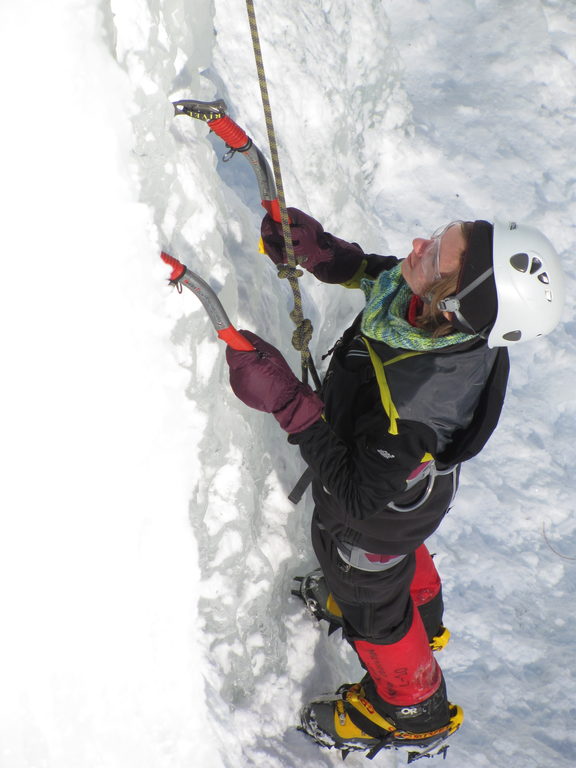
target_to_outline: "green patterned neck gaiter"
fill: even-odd
[[[401,273],[401,262],[391,269],[383,272],[374,280],[362,279],[361,285],[366,297],[366,305],[363,312],[361,327],[362,333],[369,338],[386,343],[389,347],[420,351],[439,349],[473,339],[475,336],[456,331],[446,336],[435,338],[427,331],[412,326],[407,319],[408,306],[413,294]]]

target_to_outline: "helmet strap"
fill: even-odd
[[[475,289],[493,274],[493,267],[490,267],[455,295],[446,297],[438,302],[437,307],[442,311],[450,312],[454,314],[459,322],[472,333],[482,335],[482,332],[474,329],[472,327],[461,313],[461,300]],[[486,328],[481,330],[485,332]]]

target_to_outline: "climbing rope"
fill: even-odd
[[[251,35],[270,149],[279,205],[282,229],[287,257],[287,265],[279,265],[278,272],[279,277],[287,279],[293,292],[294,306],[290,316],[296,327],[292,337],[292,345],[301,353],[302,369],[302,379],[306,384],[309,370],[316,388],[320,389],[320,381],[309,348],[313,330],[311,321],[303,317],[302,300],[298,279],[304,273],[298,268],[291,237],[289,219],[286,206],[276,139],[258,30],[253,0],[246,0]]]

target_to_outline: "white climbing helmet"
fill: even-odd
[[[532,226],[510,222],[495,221],[493,239],[493,264],[498,303],[496,320],[488,336],[488,345],[492,347],[513,345],[551,332],[559,323],[565,299],[565,279],[559,256],[547,238],[538,230]]]

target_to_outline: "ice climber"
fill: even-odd
[[[319,395],[298,380],[278,350],[245,330],[257,351],[226,350],[233,392],[249,406],[274,415],[313,473],[312,543],[321,568],[302,579],[302,594],[319,616],[339,623],[367,673],[359,683],[343,685],[334,696],[323,696],[302,709],[302,727],[323,745],[376,752],[383,746],[409,746],[425,752],[458,728],[463,712],[447,700],[444,678],[433,652],[445,643],[441,581],[425,544],[451,506],[457,489],[460,464],[479,453],[496,427],[502,407],[509,370],[508,347],[550,332],[558,324],[564,299],[563,275],[558,256],[547,239],[534,227],[512,223],[454,221],[430,238],[416,238],[407,259],[365,254],[360,247],[327,233],[317,221],[297,209],[289,209],[295,253],[302,265],[320,281],[363,289],[366,306],[336,345]],[[281,229],[267,214],[261,226],[266,253],[277,265],[286,260]]]

